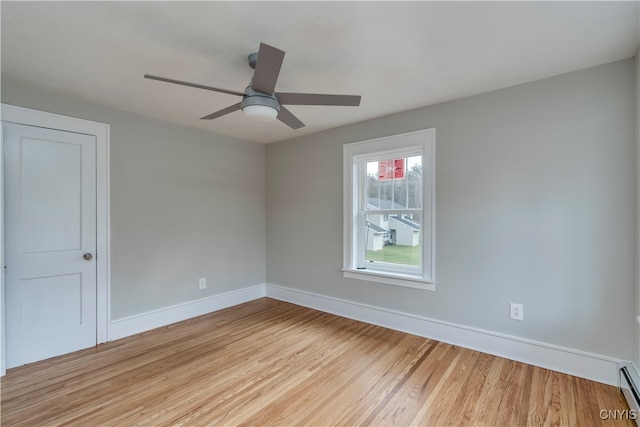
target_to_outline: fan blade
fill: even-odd
[[[201,120],[209,120],[231,113],[241,109],[241,105],[242,104],[238,103],[218,111],[206,116],[202,117]]]
[[[291,112],[281,105],[279,113],[277,117],[279,120],[291,128],[295,130],[305,126],[306,125],[291,113]]]
[[[275,94],[281,104],[290,105],[314,105],[337,106],[360,106],[361,96],[351,95],[310,94],[304,93],[281,93],[279,92]]]
[[[275,87],[283,60],[285,52],[271,46],[261,43],[259,48],[255,71],[252,83],[252,88],[257,91],[265,93],[270,95],[274,93]]]
[[[213,87],[192,83],[172,79],[151,75],[145,73],[144,78],[165,82],[175,84],[197,88],[202,89],[223,93],[227,94],[240,96],[244,96],[244,94],[240,92],[232,91]]]

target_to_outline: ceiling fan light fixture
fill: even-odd
[[[278,116],[280,108],[280,105],[277,99],[274,95],[270,95],[255,91],[250,87],[246,87],[245,94],[241,103],[241,108],[245,116],[251,120],[264,123],[275,121]]]
[[[251,120],[264,123],[271,122],[275,121],[279,113],[277,109],[267,105],[247,105],[242,108],[244,115]]]

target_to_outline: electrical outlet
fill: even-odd
[[[510,319],[513,320],[523,321],[523,305],[521,304],[514,303],[510,303]]]
[[[199,281],[199,289],[201,290],[206,288],[207,286],[206,282],[206,278],[200,278]]]

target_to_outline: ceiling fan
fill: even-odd
[[[249,85],[244,92],[240,92],[223,89],[146,74],[143,78],[218,92],[242,97],[241,102],[200,118],[204,120],[210,120],[240,110],[248,117],[254,120],[262,122],[269,122],[277,119],[293,129],[298,129],[306,125],[291,113],[284,105],[312,105],[335,106],[359,106],[361,96],[347,95],[275,92],[275,88],[285,52],[261,42],[258,52],[248,55],[249,66],[255,70],[254,75]]]

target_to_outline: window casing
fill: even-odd
[[[343,145],[344,168],[344,256],[343,273],[345,277],[422,289],[435,290],[434,273],[435,176],[434,171],[435,149],[435,128]]]

